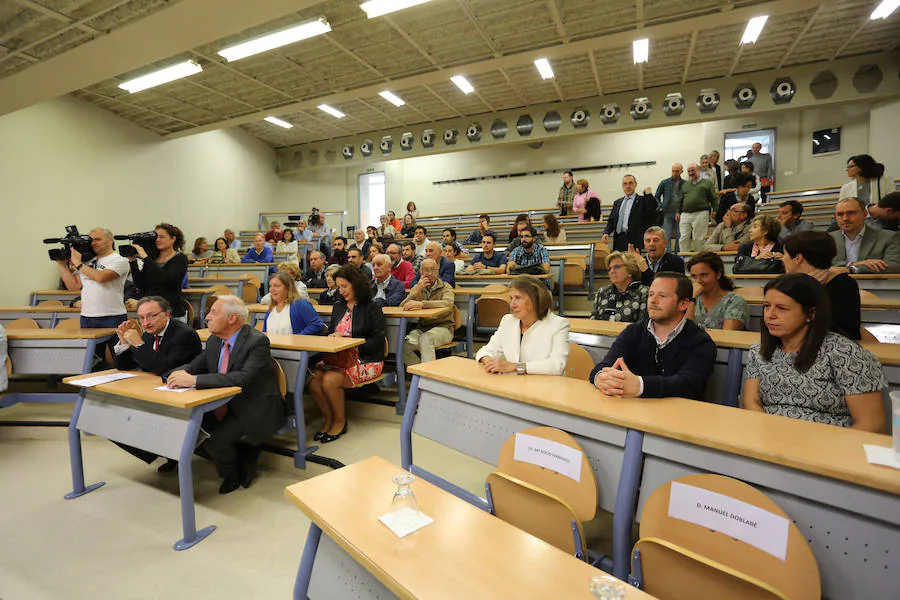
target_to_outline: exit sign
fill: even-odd
[[[755,123],[751,123],[753,124],[747,124],[742,126],[742,129],[746,130],[757,129],[758,127],[759,126]]]

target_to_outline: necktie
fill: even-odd
[[[222,374],[227,373],[228,365],[230,357],[230,348],[228,342],[225,342],[223,348],[218,372]],[[225,416],[227,412],[227,404],[214,409],[214,414],[217,419],[221,421]]]
[[[155,352],[158,351],[159,347],[160,340],[160,336],[156,335],[154,337],[154,348],[153,348]]]
[[[618,217],[617,228],[617,233],[624,233],[627,229],[626,210],[625,210],[630,198],[631,197],[627,196],[623,198]]]

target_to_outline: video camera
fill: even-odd
[[[133,245],[122,245],[119,248],[120,255],[129,259],[137,255],[137,251],[134,246],[135,245],[141,246],[152,260],[158,256],[158,251],[155,244],[157,237],[156,231],[150,231],[124,235],[118,235],[114,236],[114,240],[131,241]]]
[[[68,261],[71,257],[71,251],[73,248],[81,254],[83,262],[88,262],[96,256],[91,244],[92,241],[90,235],[83,235],[79,234],[77,226],[70,225],[66,227],[66,235],[61,238],[47,238],[42,241],[46,244],[62,244],[63,248],[54,248],[48,250],[48,254],[51,260],[56,261]]]

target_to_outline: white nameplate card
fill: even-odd
[[[789,523],[788,519],[734,498],[700,488],[672,481],[668,513],[670,517],[686,521],[724,534],[747,543],[780,559],[785,561],[788,541]]]
[[[891,447],[886,447],[864,444],[867,459],[869,463],[881,466],[891,467],[896,469],[900,469],[900,455]]]
[[[579,482],[581,473],[583,452],[557,442],[538,437],[525,434],[517,433],[515,438],[514,459],[518,461],[530,463],[553,471]]]
[[[70,382],[71,385],[83,387],[92,387],[103,384],[125,379],[136,377],[136,374],[128,373],[113,373],[111,374],[101,375],[74,380]]]
[[[153,388],[154,390],[167,392],[180,393],[190,391],[195,389],[194,387],[186,388],[170,388],[164,385]]]

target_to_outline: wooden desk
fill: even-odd
[[[195,517],[191,458],[196,447],[203,414],[221,406],[242,390],[238,386],[201,390],[191,390],[181,393],[159,391],[152,389],[163,384],[159,376],[135,371],[136,377],[81,389],[69,426],[69,443],[73,485],[73,491],[64,496],[69,500],[81,497],[103,486],[105,481],[85,486],[80,431],[96,435],[179,461],[178,471],[183,535],[174,545],[174,550],[184,550],[194,546],[213,532],[216,527],[211,525],[197,532]],[[64,383],[73,383],[85,377],[79,376],[64,378]],[[117,373],[116,369],[102,373]]]
[[[318,450],[318,446],[307,446],[304,406],[304,390],[310,355],[321,353],[335,353],[361,345],[366,341],[361,338],[342,338],[322,336],[274,334],[266,333],[270,343],[270,351],[273,358],[279,362],[285,374],[288,390],[292,394],[294,410],[294,423],[297,445],[297,450],[288,450],[280,453],[293,458],[295,468],[306,468],[307,461],[335,468],[340,468],[344,464],[334,459],[314,454]],[[197,332],[204,346],[211,334],[208,329],[202,329]]]
[[[36,306],[11,306],[9,307],[0,307],[0,324],[5,326],[10,322],[22,318],[31,318],[38,322],[40,328],[52,329],[58,323],[60,314],[67,315],[80,315],[80,308],[71,308],[67,306],[62,307]]]
[[[551,376],[489,376],[474,361],[453,357],[411,367],[414,377],[401,431],[403,466],[442,486],[447,482],[412,463],[412,431],[494,465],[503,442],[515,432],[537,424],[556,427],[571,433],[583,447],[598,478],[600,508],[614,509],[614,567],[617,577],[627,575],[632,518],[641,514],[635,511],[660,484],[696,472],[718,473],[746,481],[771,497],[791,516],[810,541],[823,577],[823,596],[848,599],[890,597],[895,591],[896,552],[900,552],[900,529],[895,516],[900,513],[900,478],[894,470],[868,464],[862,444],[891,446],[890,437],[683,399],[625,399],[606,397],[587,382]],[[854,557],[868,557],[868,561],[858,562]]]
[[[68,305],[73,300],[82,293],[79,291],[57,290],[42,290],[40,291],[33,291],[31,294],[31,305],[35,306],[40,302],[46,300],[58,300],[62,301],[64,305]]]
[[[274,263],[251,263],[229,264],[205,265],[190,265],[187,272],[189,277],[197,277],[202,278],[214,273],[221,274],[226,277],[237,277],[244,274],[252,274],[258,277],[264,288],[267,281],[270,267],[273,268],[278,265]]]
[[[284,495],[312,520],[294,591],[294,599],[334,598],[334,589],[348,590],[356,598],[389,597],[422,600],[447,600],[485,598],[590,599],[590,580],[603,572],[420,479],[412,484],[420,510],[435,522],[401,540],[377,519],[388,511],[395,488],[391,478],[401,470],[379,457],[371,457],[342,469],[287,487]],[[648,599],[652,597],[631,586],[627,586],[627,599]]]
[[[197,278],[189,278],[189,282],[190,286],[205,287],[220,285],[227,287],[234,296],[242,297],[244,283],[248,280],[237,277],[226,277],[220,278],[201,277]]]

